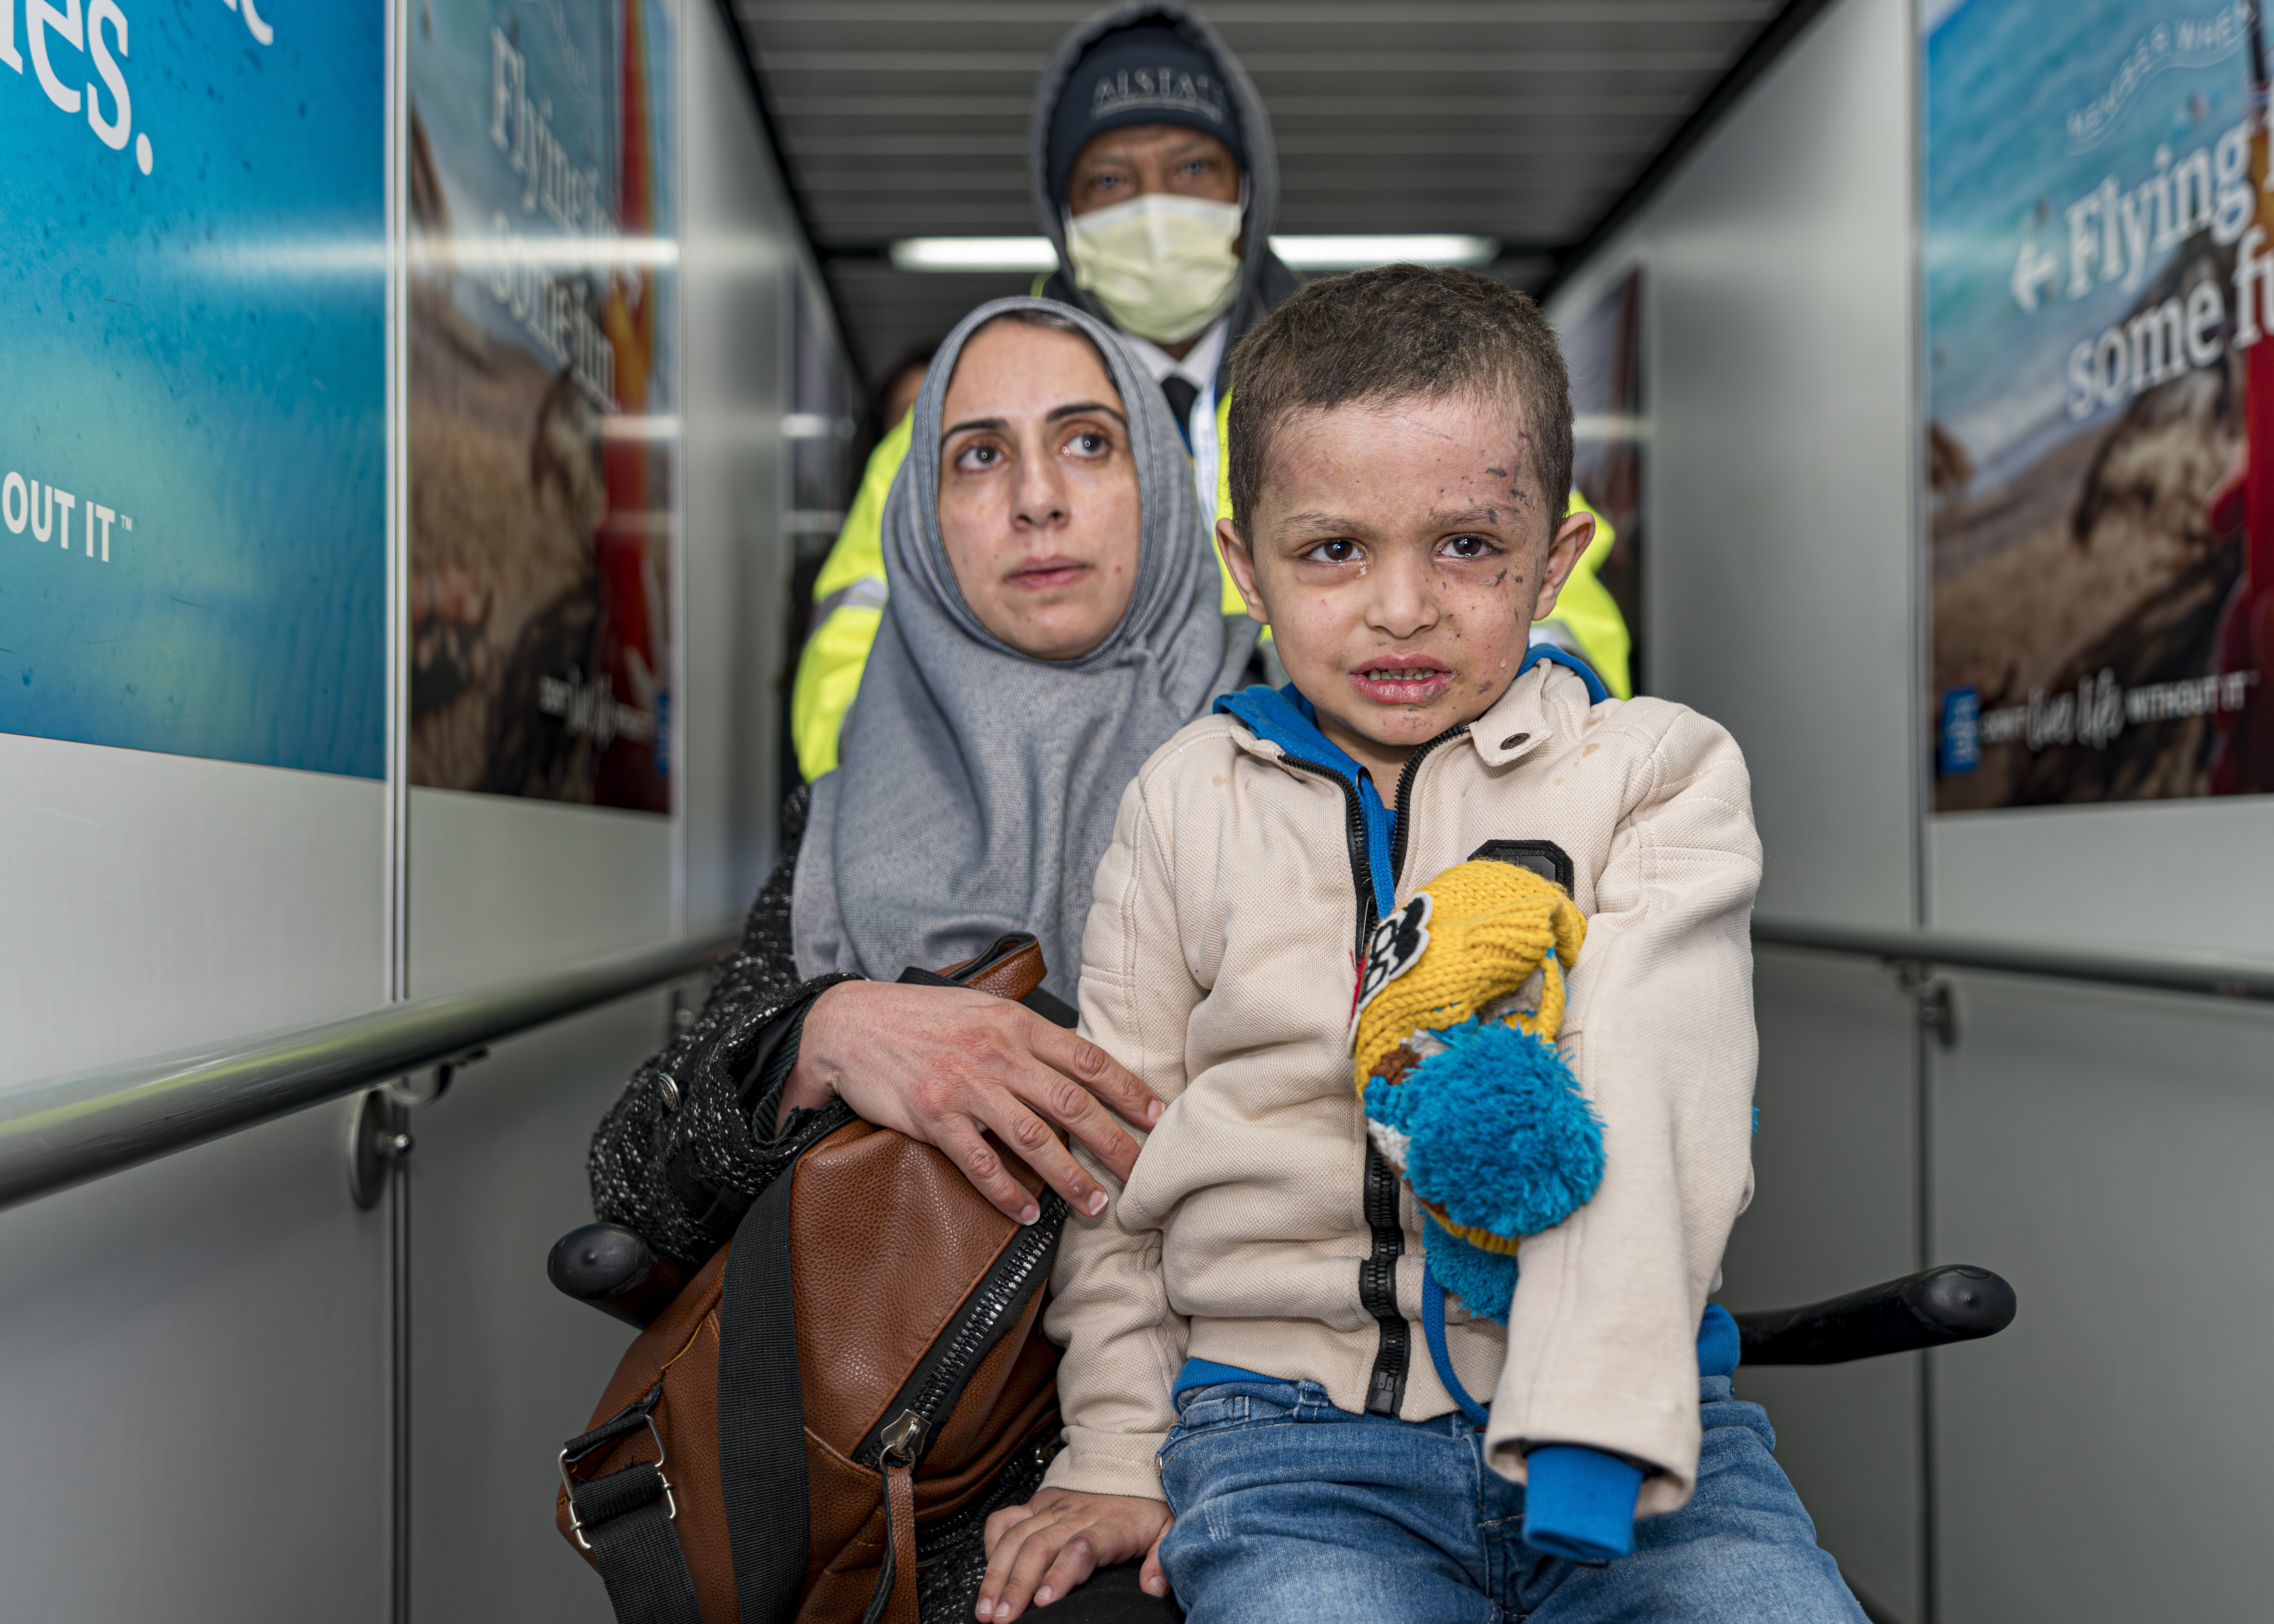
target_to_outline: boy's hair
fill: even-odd
[[[1273,440],[1284,418],[1295,410],[1457,395],[1521,402],[1535,473],[1554,509],[1550,530],[1568,507],[1573,455],[1573,427],[1567,370],[1556,336],[1530,297],[1472,271],[1397,264],[1312,282],[1248,330],[1232,351],[1228,477],[1233,517],[1245,527],[1259,497]]]

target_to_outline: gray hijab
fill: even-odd
[[[910,450],[886,499],[882,540],[890,598],[840,741],[840,766],[817,781],[796,874],[792,925],[798,969],[807,977],[838,970],[891,980],[909,966],[932,969],[968,957],[1006,931],[1031,931],[1042,941],[1050,991],[1074,1003],[1084,922],[1123,791],[1154,750],[1238,681],[1254,644],[1254,625],[1223,614],[1209,521],[1199,510],[1186,452],[1162,393],[1100,320],[1061,304],[1026,297],[996,300],[970,313],[937,350],[915,406]],[[1101,646],[1075,659],[1053,663],[1020,654],[988,632],[968,605],[953,575],[937,515],[943,401],[963,344],[989,319],[1021,308],[1044,311],[1079,326],[1101,352],[1127,414],[1141,500],[1141,544],[1131,606]]]

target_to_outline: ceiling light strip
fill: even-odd
[[[1500,253],[1496,238],[1449,234],[1403,235],[1274,236],[1273,251],[1291,268],[1305,271],[1344,271],[1391,263],[1476,267],[1491,263]],[[1048,238],[1039,237],[906,237],[892,243],[887,254],[895,269],[913,272],[977,274],[1053,271],[1058,267],[1056,252]]]

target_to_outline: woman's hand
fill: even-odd
[[[1166,1597],[1170,1589],[1159,1562],[1159,1545],[1172,1520],[1168,1506],[1154,1500],[1045,1488],[1026,1505],[997,1511],[988,1520],[984,1535],[989,1560],[975,1610],[979,1620],[1016,1620],[1029,1601],[1046,1606],[1088,1580],[1097,1568],[1118,1565],[1144,1553],[1140,1583],[1148,1595]]]
[[[1118,1179],[1126,1182],[1140,1148],[1106,1109],[1141,1129],[1157,1122],[1162,1105],[1149,1089],[1095,1045],[1014,1003],[967,989],[862,981],[838,983],[822,993],[806,1014],[796,1062],[782,1091],[782,1113],[841,1097],[859,1117],[934,1147],[955,1162],[979,1192],[1020,1224],[1035,1222],[1040,1208],[985,1138],[987,1132],[1028,1164],[1078,1212],[1094,1215],[1104,1208],[1107,1194],[1058,1140],[1052,1123],[1070,1132]]]

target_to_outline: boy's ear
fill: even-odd
[[[1541,574],[1541,583],[1531,619],[1536,622],[1551,618],[1563,586],[1596,533],[1594,515],[1581,508],[1565,515],[1549,545]]]
[[[1237,524],[1227,517],[1216,521],[1216,538],[1226,566],[1253,620],[1268,627],[1270,616],[1258,589],[1254,562]]]

